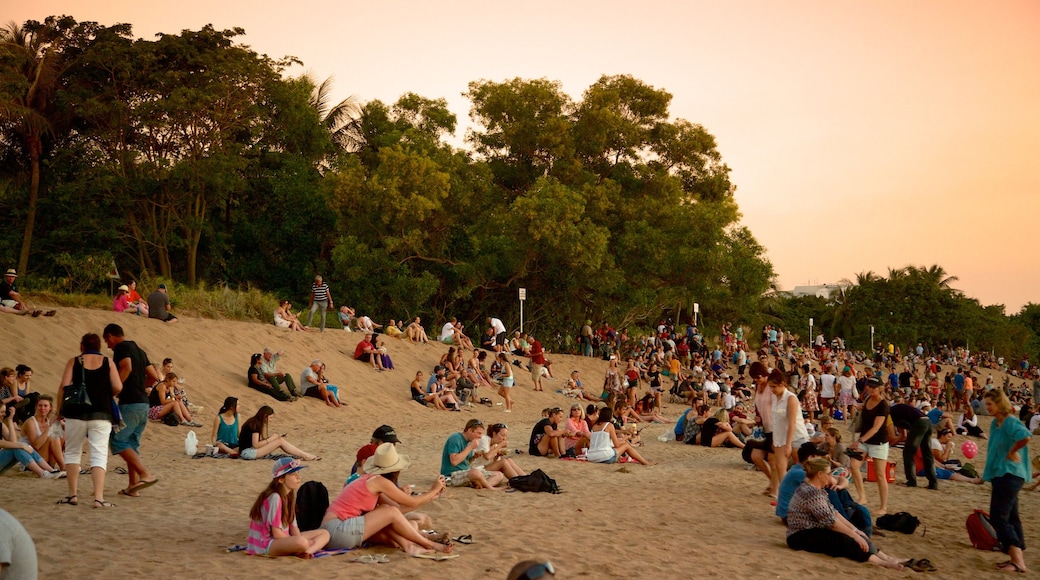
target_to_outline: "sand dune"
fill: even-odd
[[[375,578],[502,578],[516,561],[535,557],[553,560],[561,577],[626,578],[744,577],[748,578],[893,577],[899,573],[789,550],[768,499],[758,494],[766,480],[743,463],[735,450],[700,448],[656,440],[670,425],[651,425],[644,433],[644,454],[659,466],[597,465],[520,456],[515,460],[526,469],[543,468],[566,490],[562,495],[486,492],[456,488],[427,508],[438,528],[473,535],[476,544],[457,546],[458,559],[442,562],[418,560],[388,549],[390,564],[352,564],[350,554],[311,561],[257,558],[223,551],[226,546],[245,542],[249,506],[268,481],[271,462],[187,457],[182,444],[188,429],[151,423],[145,433],[142,457],[162,481],[136,499],[115,495],[127,481],[110,470],[124,462],[111,458],[105,496],[119,506],[110,510],[52,505],[66,493],[65,483],[40,480],[12,469],[0,477],[0,505],[20,519],[36,541],[42,577],[147,575],[246,578],[309,574],[318,577],[358,575]],[[394,425],[413,464],[401,479],[422,489],[436,477],[443,440],[471,417],[510,425],[511,446],[526,450],[529,433],[543,408],[572,402],[555,392],[571,369],[579,369],[595,390],[606,368],[602,360],[553,355],[558,381],[546,383],[547,393],[532,393],[528,373],[518,372],[514,413],[480,405],[457,414],[424,409],[408,399],[408,382],[418,369],[428,373],[446,348],[387,339],[397,371],[379,373],[351,359],[359,334],[340,331],[295,333],[256,323],[187,319],[173,325],[103,311],[62,309],[55,318],[0,316],[0,335],[4,336],[3,366],[25,363],[34,368],[34,390],[55,394],[65,362],[77,353],[80,336],[116,321],[157,362],[171,356],[194,404],[203,406],[199,441],[208,441],[213,417],[225,396],[238,396],[243,420],[265,403],[275,408],[271,431],[286,432],[291,442],[325,458],[303,471],[304,479],[322,480],[333,493],[349,473],[355,452],[381,423]],[[927,527],[926,535],[907,536],[892,532],[876,541],[890,555],[932,559],[940,568],[937,578],[971,577],[991,571],[1001,556],[971,549],[963,522],[973,508],[988,508],[989,487],[944,482],[940,491],[892,487],[889,510],[915,513]],[[336,411],[311,398],[284,404],[244,387],[249,355],[267,346],[287,352],[279,367],[296,378],[310,359],[322,358],[348,407]],[[1040,540],[1036,493],[1023,492],[1022,516],[1028,543]],[[868,483],[869,507],[877,507],[877,486]],[[663,413],[674,419],[683,408],[672,404]],[[1029,567],[1040,570],[1040,562],[1027,551]],[[90,492],[90,481],[81,481],[81,494]]]

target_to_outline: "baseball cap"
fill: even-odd
[[[162,283],[158,285],[159,290],[160,289],[167,289],[167,286],[163,283]]]
[[[372,435],[372,439],[376,439],[383,442],[396,443],[400,443],[400,442],[393,427],[386,425],[382,425],[375,430]]]

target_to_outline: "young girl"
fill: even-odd
[[[64,472],[65,468],[62,444],[63,432],[60,425],[52,415],[53,399],[50,395],[41,395],[36,404],[35,414],[22,424],[22,430],[23,442],[30,443],[39,454],[49,463]]]
[[[300,456],[305,460],[311,461],[322,459],[318,456],[307,453],[299,449],[284,439],[285,435],[267,435],[269,417],[275,413],[272,408],[265,405],[260,408],[254,416],[247,420],[241,429],[239,439],[239,448],[242,459],[252,460],[280,450],[291,455]]]
[[[178,376],[171,372],[166,374],[164,379],[149,393],[149,402],[150,406],[148,416],[149,420],[158,420],[168,414],[173,413],[182,426],[201,427],[202,425],[193,421],[190,413],[182,401],[181,396],[173,394]]]
[[[498,394],[503,397],[505,404],[504,412],[511,412],[513,407],[513,402],[511,398],[511,390],[514,384],[514,379],[512,370],[512,366],[508,360],[505,352],[497,354],[498,361],[501,365],[499,380],[501,386],[498,388]]]
[[[227,397],[214,420],[211,441],[217,452],[230,455],[238,453],[239,441],[239,420],[237,410],[237,397]]]
[[[310,558],[328,543],[330,535],[326,529],[319,529],[302,532],[298,528],[296,520],[295,495],[302,483],[302,478],[297,472],[304,468],[297,459],[281,458],[272,467],[272,479],[270,483],[253,504],[250,513],[250,529],[247,544],[247,553],[255,555],[277,556],[296,555],[305,558]]]

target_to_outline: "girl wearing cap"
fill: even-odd
[[[239,446],[239,420],[237,410],[238,399],[234,397],[227,397],[214,420],[211,441],[217,452],[230,455],[236,454]]]
[[[330,504],[322,523],[322,528],[330,533],[329,547],[333,549],[355,548],[365,542],[396,546],[412,556],[428,558],[447,558],[452,550],[452,545],[434,542],[420,533],[416,527],[406,519],[402,509],[413,510],[440,497],[446,487],[444,477],[438,477],[426,493],[414,496],[400,489],[397,484],[399,473],[411,463],[407,457],[399,454],[394,444],[388,442],[380,445],[373,456],[366,460],[363,466],[364,474],[345,487]],[[388,505],[387,500],[399,506]]]
[[[131,314],[139,314],[137,306],[129,300],[129,289],[127,285],[122,285],[117,288],[117,293],[113,301],[113,311],[118,312],[123,312]]]
[[[297,525],[295,496],[302,483],[302,479],[298,472],[305,468],[298,460],[291,458],[281,458],[272,467],[272,480],[254,503],[250,512],[250,528],[246,550],[248,554],[272,556],[296,555],[306,558],[313,557],[314,553],[323,548],[329,542],[329,532],[321,528],[304,532],[300,531]]]

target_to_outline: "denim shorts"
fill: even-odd
[[[254,460],[257,456],[257,452],[256,448],[251,447],[246,449],[245,449],[240,452],[240,458],[246,460]]]
[[[111,434],[110,447],[113,454],[118,454],[129,449],[138,453],[143,432],[147,424],[149,407],[149,403],[137,403],[119,406],[123,421],[126,426],[118,431]]]
[[[321,526],[329,532],[331,537],[326,547],[329,549],[347,549],[356,548],[364,542],[365,515],[343,520],[336,518],[330,520]]]

